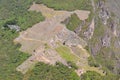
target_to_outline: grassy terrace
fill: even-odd
[[[80,61],[80,57],[82,56],[76,56],[80,54],[81,53],[78,54],[72,53],[70,49],[66,46],[62,45],[60,45],[60,46],[56,48],[56,50],[60,55],[61,57],[68,61],[77,62],[79,59]]]
[[[78,68],[84,68],[86,71],[93,71],[96,72],[103,76],[105,74],[103,73],[102,69],[100,69],[98,67],[92,67],[88,65],[88,62],[86,58],[84,60],[83,57],[86,57],[86,55],[88,55],[88,53],[85,51],[81,49],[79,49],[80,53],[79,54],[76,54],[76,53],[72,53],[69,48],[66,47],[66,46],[60,46],[60,47],[56,48],[56,51],[60,54],[61,57],[64,58],[65,60],[73,62],[73,63],[77,63],[78,61],[80,61],[80,64],[77,65],[78,66]],[[83,54],[81,56],[78,55]],[[87,54],[85,55],[85,54]]]
[[[78,18],[76,14],[72,14],[70,18],[68,25],[67,23],[66,25],[69,30],[74,31],[78,26],[79,28],[79,26],[82,21]]]
[[[70,49],[68,47],[64,46],[59,46],[61,47],[56,48],[56,50],[60,55],[60,56],[68,61],[77,62],[79,60],[79,56],[78,58],[75,54],[74,56],[74,53],[71,53]]]

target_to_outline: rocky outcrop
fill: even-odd
[[[111,9],[109,8],[113,7],[112,5],[113,4],[119,0],[113,1],[115,0],[110,0],[102,1],[104,0],[99,0],[97,4],[96,3],[96,7],[97,5],[96,10],[97,8],[96,13],[99,14],[95,16],[96,21],[95,22],[96,26],[95,24],[95,29],[96,33],[94,33],[94,35],[91,41],[89,42],[88,43],[90,47],[90,50],[92,54],[95,58],[97,57],[98,59],[98,56],[101,61],[102,61],[101,64],[109,69],[111,72],[116,74],[120,72],[120,62],[119,64],[120,58],[120,34],[119,36],[120,32],[120,28],[119,21],[120,18],[116,17],[116,13],[111,13]],[[111,7],[107,5],[108,3],[106,2],[108,2],[111,3],[111,5]],[[119,8],[115,8],[119,11],[120,7]],[[114,3],[112,3],[111,2],[115,2]],[[115,4],[119,4],[117,3]],[[105,60],[106,62],[104,62]],[[107,61],[108,63],[106,63]],[[110,63],[111,61],[112,63]],[[110,64],[108,64],[109,62]]]
[[[78,35],[79,35],[82,27],[82,25],[80,25],[73,31]]]
[[[88,28],[84,33],[84,35],[88,40],[92,38],[94,31],[94,26],[95,28],[94,24],[95,26],[94,20],[94,18],[91,22],[91,23],[88,27]]]
[[[104,25],[107,25],[107,21],[110,17],[110,12],[109,12],[107,7],[105,6],[105,2],[100,0],[98,2],[98,8],[100,9],[99,12],[99,19],[100,17]]]
[[[14,30],[18,32],[19,30],[20,32],[20,27],[16,25],[7,25],[9,29],[10,28],[12,30]]]
[[[108,47],[112,46],[110,45],[111,43],[111,39],[109,35],[105,35],[101,40],[102,42],[102,46]]]

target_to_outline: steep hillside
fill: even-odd
[[[119,77],[120,73],[120,51],[119,47],[120,49],[119,41],[120,37],[119,34],[120,26],[119,19],[120,19],[118,15],[119,15],[119,8],[120,10],[119,4],[119,0],[105,0],[107,1],[98,0],[98,1],[96,0],[95,5],[95,13],[97,14],[94,14],[95,22],[95,26],[94,33],[91,39],[90,39],[84,34],[80,33],[85,39],[88,43],[88,47],[86,47],[89,51],[93,57],[92,58],[93,64],[90,60],[90,65],[92,66],[96,66],[96,64],[102,66],[106,73],[106,76],[110,75],[113,76],[118,75],[119,78],[120,76]],[[106,80],[113,80],[114,78],[110,77]],[[90,29],[86,29],[87,32]],[[96,61],[96,62],[94,61],[95,59]],[[119,79],[114,79],[117,80]]]
[[[41,73],[38,74],[35,72],[40,72],[39,71],[36,66],[36,68],[31,73],[31,71],[25,74],[24,75],[16,71],[16,67],[19,65],[30,56],[30,55],[23,53],[19,51],[20,45],[18,44],[15,45],[13,42],[14,39],[18,36],[18,32],[21,31],[25,30],[35,24],[39,22],[44,20],[44,18],[41,14],[40,12],[28,11],[28,9],[33,2],[33,0],[25,1],[27,0],[0,0],[0,48],[0,65],[1,63],[0,70],[0,80],[30,80],[35,78],[37,79],[41,78],[40,79],[44,78],[42,79],[46,80],[51,79],[64,79],[79,80],[79,78],[76,73],[75,73],[73,69],[69,69],[69,68],[61,64],[58,64],[53,67],[46,64],[37,63],[39,64],[35,66],[42,65],[43,65],[43,67],[38,67],[43,70],[44,74],[44,75],[38,78],[35,76],[30,76],[33,75],[38,75],[38,77]],[[53,72],[48,73],[49,69]],[[50,77],[47,75],[51,74],[51,76]],[[70,5],[69,7],[66,9],[70,9]],[[72,6],[75,8],[77,9],[77,7]],[[57,73],[53,74],[54,71],[55,72]],[[59,75],[55,77],[54,75]],[[72,3],[72,1],[69,2]],[[67,74],[70,73],[70,75]],[[44,65],[46,66],[45,68]],[[44,76],[45,78],[42,77]],[[82,4],[81,2],[80,4]],[[66,7],[65,5],[64,7]],[[47,76],[49,77],[46,77]]]
[[[120,20],[120,9],[119,0],[0,0],[0,80],[119,80],[120,78]]]

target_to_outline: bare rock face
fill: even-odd
[[[106,2],[102,1],[99,0],[98,4],[98,8],[100,8],[99,15],[99,19],[100,17],[104,25],[107,25],[107,20],[109,19],[110,15],[110,14],[107,7],[106,8],[105,3]]]
[[[80,25],[73,31],[78,35],[79,35],[82,27],[82,25]]]
[[[19,30],[20,32],[20,27],[16,25],[7,25],[9,29],[10,28],[12,30],[14,30],[18,32]]]
[[[95,24],[98,24],[98,25],[95,25],[95,30],[98,31],[99,34],[98,35],[96,35],[97,33],[96,34],[94,33],[95,36],[94,35],[92,40],[95,40],[94,42],[92,41],[91,41],[89,46],[90,46],[91,52],[93,54],[94,57],[98,56],[97,57],[100,57],[101,60],[103,60],[103,62],[101,62],[102,65],[103,63],[106,64],[105,66],[108,67],[110,66],[111,67],[111,70],[110,70],[111,72],[116,74],[120,72],[120,62],[119,62],[120,61],[120,23],[119,23],[120,17],[117,16],[119,15],[120,12],[120,6],[118,5],[120,1],[120,0],[107,0],[105,2],[103,0],[99,0],[98,3],[96,4],[97,5],[97,10],[96,13],[98,13],[98,16],[95,17],[96,18],[96,20],[98,20],[99,19],[100,22],[100,25],[98,21],[95,22]],[[104,61],[108,61],[108,63],[109,63],[109,61],[111,62],[112,61],[114,63],[114,65],[111,63],[111,64],[108,64],[104,62]],[[98,31],[98,30],[96,30],[96,29],[101,29],[101,32]],[[102,57],[100,57],[102,55]],[[113,5],[115,5],[113,6]],[[113,12],[111,13],[111,12]],[[113,14],[115,14],[113,15]],[[100,35],[98,36],[98,35]],[[99,27],[99,28],[98,28]],[[96,42],[95,42],[96,41]],[[106,65],[107,65],[107,66]]]
[[[120,0],[106,0],[105,6],[106,5],[109,9],[109,11],[115,14],[117,18],[118,17],[120,20],[120,10],[119,12],[120,8],[120,4],[119,6]]]
[[[84,33],[85,36],[88,40],[92,38],[94,31],[95,24],[94,19],[91,21],[91,23],[88,28]]]
[[[105,35],[101,40],[102,41],[102,45],[106,47],[110,47],[111,45],[110,46],[111,42],[111,39],[109,35]]]

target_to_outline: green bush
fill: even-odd
[[[94,59],[91,55],[88,59],[88,64],[92,67],[99,67],[99,65]]]
[[[29,80],[80,80],[80,79],[74,71],[73,69],[69,69],[68,67],[63,65],[64,64],[59,63],[58,62],[56,66],[54,66],[42,63],[38,63],[35,67],[31,72],[32,74],[30,76]]]
[[[103,80],[103,77],[99,74],[93,71],[87,71],[87,72],[81,75],[81,80]]]
[[[23,0],[0,0],[0,19],[1,17],[0,24],[0,80],[21,80],[25,77],[21,73],[16,71],[16,67],[19,65],[29,57],[30,55],[27,54],[19,51],[20,45],[15,45],[13,42],[13,41],[18,35],[18,33],[12,30],[7,29],[3,29],[3,27],[7,27],[8,24],[12,25],[16,25],[20,26],[21,29],[24,30],[30,27],[35,24],[44,19],[44,17],[40,14],[42,13],[33,12],[29,12],[28,9],[32,2],[32,0],[27,0],[29,1]]]

